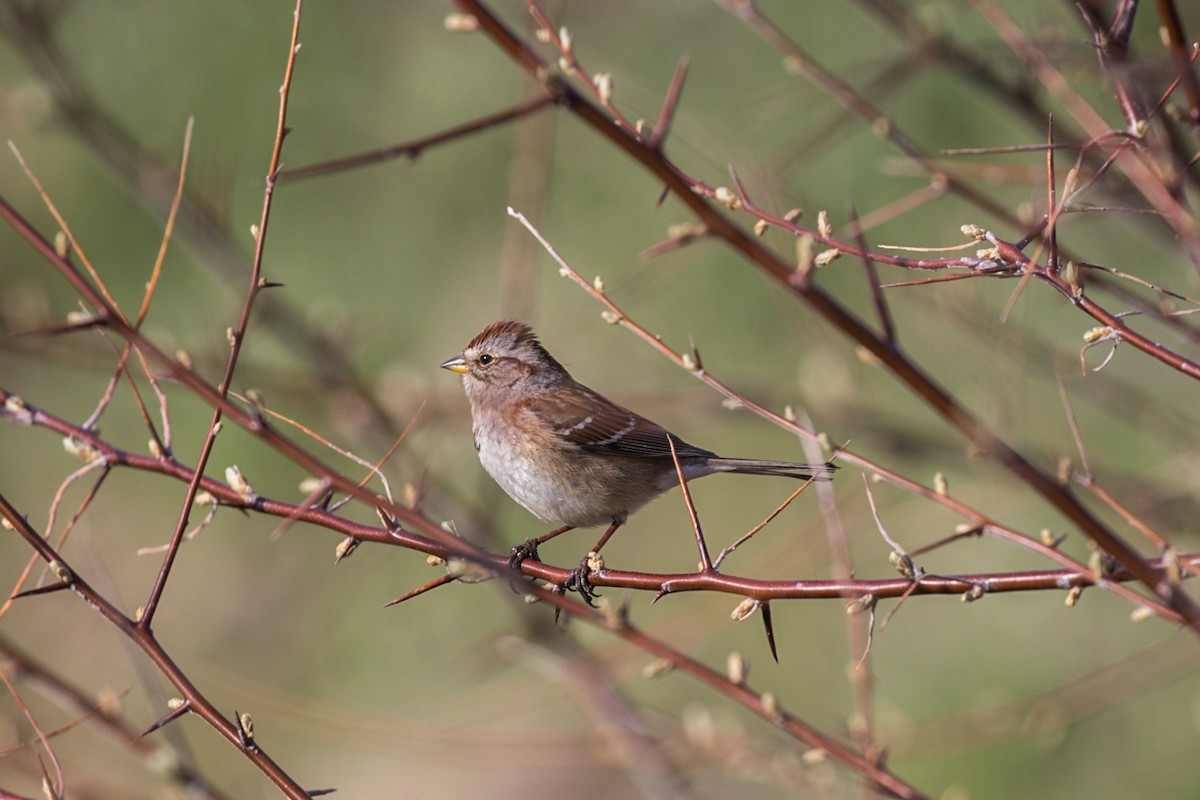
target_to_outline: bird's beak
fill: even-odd
[[[464,373],[468,372],[469,368],[466,362],[460,354],[442,363],[441,368],[450,370],[459,373]]]

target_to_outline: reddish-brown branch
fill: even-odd
[[[103,729],[122,745],[127,746],[153,766],[156,756],[161,758],[161,746],[139,737],[139,733],[116,711],[106,705],[97,703],[88,693],[69,682],[48,665],[40,662],[32,655],[24,651],[4,637],[0,637],[0,656],[14,665],[16,676],[36,687],[43,693],[68,709],[83,715],[83,719]],[[225,796],[187,763],[177,762],[168,778],[192,795],[209,800],[220,800]]]
[[[701,571],[705,572],[713,570],[713,565],[703,533],[699,517],[692,499],[689,487],[677,455],[673,438],[669,435],[666,436],[679,483],[695,536],[700,558],[700,565]]]
[[[879,598],[897,597],[912,589],[908,579],[806,580],[763,580],[710,572],[675,574],[628,572],[606,569],[592,580],[595,585],[638,589],[658,593],[710,590],[761,600],[782,599],[831,599],[869,595]],[[1137,604],[1146,606],[1165,619],[1179,623],[1183,619],[1169,608],[1119,585],[1133,577],[1124,571],[1098,576],[1060,552],[1008,530],[949,498],[942,498],[948,507],[972,518],[981,518],[990,533],[1029,547],[1067,566],[1062,569],[925,578],[915,589],[915,594],[954,594],[982,584],[988,592],[1062,590],[1077,586],[1100,585]],[[455,538],[445,541],[446,534],[437,523],[410,509],[404,509],[404,528],[372,526],[349,520],[318,506],[290,503],[262,496],[247,498],[228,485],[205,476],[199,485],[224,505],[306,523],[359,540],[405,548],[446,559],[463,557],[466,544]],[[86,441],[110,467],[125,467],[189,482],[195,470],[177,461],[121,450],[95,435],[34,406],[24,404],[21,418],[0,410],[0,415]],[[529,559],[520,564],[523,575],[559,585],[572,575],[572,570]],[[499,575],[509,574],[508,555],[475,550],[469,558]],[[936,497],[936,493],[873,465],[871,469],[887,476],[887,480],[924,496]],[[839,460],[863,465],[870,463],[844,452]],[[0,407],[16,396],[0,387]],[[1200,563],[1200,553],[1180,556],[1186,563]],[[1161,559],[1153,559],[1150,565],[1161,569]],[[388,508],[380,498],[373,498],[376,505]]]
[[[793,293],[832,326],[871,353],[964,436],[1030,486],[1183,617],[1195,635],[1200,635],[1200,606],[1177,585],[1168,580],[1162,568],[1145,560],[1090,512],[1071,493],[988,428],[918,366],[886,344],[847,309],[740,228],[709,202],[706,193],[698,193],[699,183],[687,177],[661,154],[613,123],[611,117],[580,94],[563,78],[553,75],[530,48],[480,0],[454,0],[460,8],[478,18],[481,27],[512,59],[534,74],[543,75],[549,92],[560,97],[563,105],[595,131],[653,174],[708,227],[708,231]]]
[[[46,562],[58,565],[71,590],[141,649],[190,705],[192,712],[200,716],[221,735],[236,747],[286,795],[294,800],[308,800],[309,794],[258,746],[244,747],[240,744],[237,724],[223,716],[178,666],[149,630],[128,617],[83,579],[43,537],[29,525],[24,516],[0,493],[0,515]]]
[[[659,640],[624,622],[618,626],[610,626],[624,639],[651,653],[667,659],[678,669],[729,697],[802,742],[827,753],[833,758],[853,768],[880,790],[894,797],[915,800],[926,796],[871,759],[830,738],[797,717],[777,707],[773,697],[753,691],[744,685],[731,682],[726,676],[672,649]]]
[[[270,163],[267,175],[260,221],[256,228],[256,243],[248,284],[239,320],[229,335],[230,351],[223,376],[217,392],[223,401],[227,396],[245,338],[255,301],[263,287],[260,282],[267,230],[284,140],[288,132],[286,121],[287,108],[297,55],[300,49],[299,40],[302,0],[296,0],[289,50],[280,95],[278,117]],[[194,475],[188,486],[174,533],[158,574],[144,606],[144,613],[138,621],[139,628],[149,631],[184,535],[188,527],[190,515],[204,470],[215,443],[223,412],[221,406],[213,406],[211,421],[205,436]]]
[[[478,118],[427,136],[384,147],[372,149],[326,161],[280,171],[278,178],[280,183],[288,183],[319,176],[341,172],[401,157],[415,159],[428,149],[523,118],[554,103],[554,98],[543,93],[506,110]]]
[[[1011,211],[989,196],[981,193],[952,173],[943,168],[902,131],[900,127],[832,71],[824,68],[811,58],[778,26],[760,12],[752,0],[717,0],[721,5],[752,28],[756,33],[785,56],[788,66],[801,74],[810,82],[831,96],[844,108],[858,117],[929,175],[938,177],[949,189],[978,207],[1002,219],[1015,221]]]
[[[647,141],[647,145],[654,149],[660,149],[669,132],[672,121],[676,112],[690,61],[685,56],[678,64],[671,83],[662,103],[659,115]]]
[[[1200,80],[1192,70],[1192,62],[1188,52],[1189,42],[1183,28],[1176,4],[1173,0],[1156,0],[1168,49],[1184,83],[1188,109],[1188,117],[1193,126],[1200,127]]]
[[[130,192],[167,218],[177,187],[174,169],[162,163],[90,95],[85,82],[53,37],[55,2],[42,2],[27,4],[9,4],[0,15],[0,30],[18,47],[34,73],[43,81],[65,126],[128,186]],[[280,341],[293,349],[307,362],[311,364],[325,386],[351,393],[356,403],[370,415],[371,422],[392,437],[399,431],[375,394],[366,387],[338,343],[313,326],[280,295],[257,304],[256,314],[260,323],[278,333]],[[186,190],[178,210],[177,229],[219,275],[240,280],[245,271],[246,255],[240,244],[241,238],[231,231],[220,210],[198,193]]]
[[[849,205],[848,212],[850,226],[855,234],[866,278],[879,321],[883,340],[893,348],[897,346],[897,333],[890,309],[881,287],[875,263],[870,256],[865,238],[865,234],[853,205]]]
[[[1040,83],[1063,103],[1075,119],[1094,140],[1109,134],[1111,129],[1102,116],[1075,91],[1068,80],[1046,54],[1037,48],[999,5],[991,0],[978,0],[976,7],[1003,40],[1026,64]],[[1190,210],[1182,205],[1140,153],[1130,153],[1129,157],[1117,160],[1116,166],[1159,214],[1179,238],[1180,244],[1192,261],[1196,269],[1200,270],[1200,226]]]
[[[690,364],[680,353],[671,349],[661,337],[655,335],[631,318],[594,284],[584,279],[522,215],[510,209],[509,213],[519,219],[559,265],[560,272],[604,306],[606,315],[639,336],[642,340],[677,365],[687,370],[730,400],[806,441],[815,442],[818,438],[814,433],[799,426],[792,420],[784,418],[735,391],[702,367],[697,356]],[[920,485],[882,466],[843,448],[837,452],[837,459],[857,466],[905,490],[936,503],[972,521],[976,528],[1035,552],[1072,570],[1086,572],[1086,568],[1057,549],[1018,533],[943,493]],[[1146,603],[1145,599],[1123,586],[1105,583],[1106,587],[1134,603]],[[1166,606],[1157,605],[1157,613],[1162,613]]]

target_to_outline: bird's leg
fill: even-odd
[[[564,584],[564,588],[577,590],[587,605],[594,606],[592,599],[596,596],[590,581],[590,575],[593,570],[593,559],[599,556],[599,552],[619,527],[625,522],[625,517],[614,520],[591,551],[582,559],[578,567],[571,574]]]
[[[523,543],[512,548],[509,559],[509,567],[514,570],[519,569],[521,563],[528,558],[538,559],[538,546],[543,543],[563,533],[572,530],[574,526],[563,526],[538,537],[528,539]]]
[[[621,519],[622,520],[615,520],[608,528],[594,547],[592,551],[598,554],[601,549],[607,542],[619,527],[624,524],[625,520]]]

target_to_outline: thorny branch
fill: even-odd
[[[602,279],[589,282],[557,252],[543,236],[520,214],[510,209],[509,213],[520,221],[539,241],[559,266],[561,275],[571,280],[604,307],[603,318],[611,324],[617,324],[632,331],[654,349],[713,388],[739,407],[747,409],[787,431],[812,443],[831,450],[827,437],[799,426],[791,415],[780,415],[754,402],[724,383],[708,370],[704,369],[697,356],[690,356],[674,351],[661,338],[640,325],[610,299],[605,292]],[[986,533],[1031,550],[1070,569],[1087,570],[1084,566],[1052,546],[1011,529],[952,497],[949,492],[925,487],[843,447],[836,451],[835,456],[838,460],[860,467],[865,472],[943,506],[970,521],[966,529],[981,535]],[[1121,586],[1108,586],[1137,605],[1147,602],[1144,597]],[[1160,612],[1166,607],[1159,605]]]
[[[244,741],[237,723],[225,717],[192,682],[161,645],[150,631],[125,614],[91,586],[39,533],[30,526],[23,515],[0,493],[0,515],[8,528],[16,531],[54,570],[63,589],[69,589],[126,636],[135,642],[180,693],[187,711],[201,717],[228,741],[236,747],[284,793],[295,800],[307,800],[311,796],[285,772],[257,743]]]
[[[267,230],[284,140],[289,130],[287,126],[287,108],[297,56],[300,50],[299,35],[302,0],[297,0],[288,57],[281,87],[276,131],[267,175],[260,221],[255,227],[255,249],[242,310],[236,326],[228,330],[230,351],[222,379],[216,391],[222,400],[226,399],[246,334],[254,304],[260,293],[267,285],[261,277]],[[188,527],[191,512],[205,467],[215,444],[223,413],[219,406],[215,406],[202,447],[194,477],[189,483],[177,524],[157,578],[145,604],[144,612],[138,623],[144,630],[149,630],[184,535]]]
[[[386,504],[381,498],[372,496],[375,504],[391,513],[393,509],[403,514],[404,527],[375,526],[353,521],[314,504],[295,504],[257,494],[248,497],[234,486],[205,476],[198,485],[221,505],[310,524],[365,542],[402,547],[448,560],[470,558],[497,575],[507,573],[508,554],[468,551],[458,538],[448,540],[441,526],[414,509]],[[901,596],[909,585],[904,579],[796,580],[764,580],[717,573],[665,574],[623,571],[607,568],[593,579],[596,585],[656,592],[715,591],[761,600],[784,599],[833,599],[870,594],[880,598]],[[1121,569],[1101,576],[1054,550],[992,522],[987,523],[988,532],[1019,542],[1057,561],[1078,567],[1010,573],[967,574],[953,578],[925,579],[917,594],[959,594],[981,584],[990,592],[1068,589],[1077,586],[1099,585],[1176,622],[1182,621],[1173,611],[1120,585],[1133,577]],[[78,439],[109,467],[123,467],[189,482],[194,478],[194,469],[178,460],[137,453],[118,448],[98,436],[33,405],[0,386],[0,417]],[[573,570],[528,559],[521,564],[524,576],[561,585]],[[977,512],[947,497],[948,507],[978,516]],[[849,463],[870,464],[843,450],[838,458]],[[1180,555],[1187,563],[1200,563],[1200,554]],[[897,483],[897,477],[878,467],[885,480]],[[915,483],[908,487],[924,494]]]
[[[980,423],[902,352],[875,271],[876,263],[917,270],[959,270],[953,276],[1033,278],[1054,289],[1107,328],[1113,342],[1125,341],[1190,377],[1200,377],[1196,363],[1128,327],[1126,317],[1097,305],[1059,264],[1055,225],[1069,200],[1066,186],[1057,205],[1053,171],[1047,185],[1047,214],[1036,231],[1013,243],[991,231],[970,227],[970,235],[991,246],[989,254],[970,257],[908,258],[868,248],[857,223],[855,242],[841,241],[824,224],[812,231],[754,205],[736,173],[731,178],[736,191],[712,187],[683,173],[663,153],[687,66],[681,61],[652,130],[629,123],[615,106],[609,80],[588,74],[575,56],[566,29],[556,30],[534,2],[529,3],[545,40],[559,50],[564,74],[581,82],[604,110],[589,102],[479,3],[460,0],[507,53],[544,83],[546,95],[426,138],[292,171],[299,178],[401,156],[416,157],[422,150],[554,105],[564,106],[647,168],[698,215],[704,236],[721,239],[874,355],[966,437],[997,458],[1070,518],[1120,564],[1113,566],[1099,558],[1086,567],[1057,550],[1058,542],[1040,541],[1006,527],[936,488],[924,487],[842,448],[834,457],[864,469],[864,473],[938,503],[970,521],[948,541],[975,535],[995,535],[1060,563],[1061,569],[974,575],[901,577],[875,580],[852,578],[848,560],[835,580],[768,581],[721,574],[710,564],[694,508],[688,503],[705,567],[696,573],[670,575],[605,570],[595,584],[658,592],[717,591],[752,599],[768,621],[770,599],[828,598],[862,604],[919,594],[962,594],[965,600],[1006,591],[1073,590],[1096,584],[1168,620],[1198,627],[1198,610],[1180,586],[1184,572],[1200,571],[1200,555],[1178,553],[1095,483],[1089,468],[1074,478],[1156,543],[1163,557],[1143,559],[1097,520],[1072,495]],[[90,423],[75,425],[27,403],[14,393],[0,387],[0,417],[58,432],[78,443],[81,453],[105,476],[116,467],[163,475],[189,485],[177,527],[143,614],[128,616],[100,594],[62,558],[61,545],[50,545],[1,494],[0,515],[39,555],[59,582],[25,592],[21,596],[70,589],[133,640],[181,693],[183,702],[146,732],[189,712],[201,716],[293,798],[310,796],[260,750],[246,717],[225,718],[172,662],[150,627],[184,536],[193,502],[202,490],[213,497],[212,515],[221,505],[308,524],[347,536],[346,542],[369,542],[398,546],[481,567],[485,575],[508,578],[519,589],[648,651],[863,775],[875,787],[896,797],[919,797],[921,793],[884,768],[868,728],[857,753],[780,708],[773,694],[749,690],[743,676],[723,676],[630,624],[627,609],[604,605],[599,613],[536,583],[518,581],[507,572],[507,558],[470,545],[412,508],[378,496],[331,469],[274,430],[252,400],[230,401],[230,385],[257,296],[270,285],[262,276],[265,235],[280,168],[288,95],[296,56],[300,7],[298,3],[249,283],[238,324],[230,330],[230,352],[221,384],[213,388],[180,360],[170,358],[139,329],[154,288],[149,289],[136,323],[129,323],[93,273],[94,285],[1,198],[0,214],[44,255],[97,311],[90,325],[124,338],[118,374],[131,348],[167,371],[212,407],[213,415],[197,466],[184,465],[171,454],[169,428],[160,441],[143,408],[143,417],[160,447],[151,457],[120,449],[103,439]],[[867,271],[883,333],[872,332],[815,283],[811,272],[791,267],[747,235],[713,201],[837,253],[857,254]],[[301,505],[268,498],[207,477],[204,472],[223,416],[319,477],[316,490]],[[794,67],[809,75],[882,132],[947,188],[1005,216],[1006,210],[945,172],[846,84],[808,60],[748,2],[724,2],[788,54]],[[635,332],[666,356],[732,400],[810,442],[829,443],[795,423],[793,415],[772,413],[719,381],[704,368],[694,343],[690,354],[677,353],[615,306],[597,281],[590,284],[562,261],[565,273],[606,306],[607,319]],[[1116,164],[1177,232],[1195,260],[1195,224],[1174,195],[1161,193],[1138,159],[1117,157],[1140,143],[1120,141],[1097,176]],[[1049,86],[1060,86],[1053,70],[991,6],[985,7],[996,25]],[[334,488],[378,510],[385,525],[370,526],[348,520],[327,504]],[[1195,120],[1195,86],[1177,26],[1168,32]],[[520,565],[524,576],[561,584],[571,571],[530,560]],[[1045,265],[1022,251],[1039,238],[1051,244]],[[401,601],[460,578],[450,567],[446,575],[406,594]],[[1092,124],[1089,150],[1118,137]],[[1134,100],[1125,92],[1120,103],[1132,128],[1139,117]],[[1121,583],[1137,579],[1159,598],[1149,599]],[[863,689],[859,713],[869,716],[869,694]],[[100,486],[99,480],[75,516],[81,515]],[[1072,417],[1071,426],[1083,454],[1081,439]],[[158,392],[166,425],[166,397]]]
[[[621,125],[613,125],[612,116],[579,93],[565,76],[556,75],[528,43],[514,33],[487,5],[476,0],[454,0],[459,9],[476,16],[483,31],[521,67],[542,78],[549,92],[557,96],[561,105],[649,171],[701,220],[709,235],[718,238],[797,297],[832,326],[866,349],[965,437],[1004,466],[1055,507],[1163,601],[1182,616],[1193,633],[1200,636],[1200,606],[1160,568],[1140,556],[1070,493],[984,424],[926,372],[866,326],[839,301],[740,228],[712,202],[718,200],[735,209],[746,202],[727,191],[723,193],[682,173],[659,149],[653,149]],[[1003,248],[995,239],[1002,256],[1018,265],[1027,259],[1013,247]],[[1200,367],[1182,358],[1193,377],[1200,377]],[[818,241],[832,245],[828,237],[817,236]]]

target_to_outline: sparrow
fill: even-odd
[[[782,476],[804,480],[829,480],[836,467],[829,463],[815,464],[722,457],[687,442],[656,423],[620,405],[575,380],[544,347],[528,324],[503,320],[487,326],[458,354],[439,366],[461,374],[472,415],[474,442],[482,466],[508,495],[540,519],[560,526],[513,549],[512,565],[535,554],[538,545],[568,530],[606,524],[607,530],[592,552],[596,554],[631,514],[679,482],[671,450],[672,445],[686,481],[719,472]],[[591,602],[586,558],[568,584]]]

